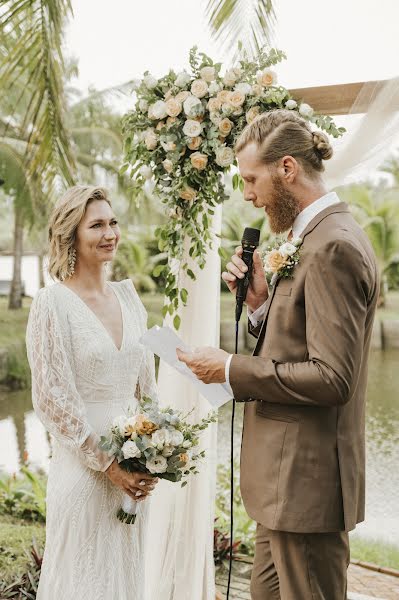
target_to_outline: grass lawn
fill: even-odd
[[[28,560],[26,552],[30,550],[32,543],[33,538],[41,552],[44,546],[45,536],[45,524],[26,521],[10,516],[4,515],[0,515],[0,581],[11,581],[23,573],[27,564]]]
[[[0,348],[6,348],[15,343],[23,340],[25,336],[25,332],[31,299],[27,298],[23,298],[23,308],[20,310],[8,310],[8,298],[0,297]]]
[[[369,562],[382,567],[387,567],[395,569],[399,571],[399,547],[393,544],[383,543],[377,540],[358,536],[356,533],[350,536],[351,559],[353,560],[357,559],[363,562]]]

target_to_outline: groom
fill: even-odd
[[[247,296],[250,331],[258,338],[253,356],[229,355],[220,349],[201,348],[192,353],[178,352],[179,357],[206,383],[228,381],[235,399],[246,402],[241,457],[241,492],[247,512],[257,523],[256,549],[251,584],[252,600],[345,600],[349,555],[348,532],[364,519],[365,487],[365,401],[369,347],[379,288],[376,261],[367,237],[334,192],[327,193],[321,174],[324,169],[323,161],[332,157],[331,147],[324,133],[312,132],[308,124],[294,111],[278,110],[262,115],[246,127],[237,142],[236,151],[244,187],[244,199],[266,212],[273,233],[289,232],[288,240],[301,237],[300,257],[291,278],[279,276],[269,294],[259,254],[255,253],[251,284]],[[233,294],[246,269],[239,247],[222,276]]]

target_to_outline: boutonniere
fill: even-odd
[[[275,246],[268,246],[261,250],[261,254],[266,275],[268,282],[273,286],[279,278],[293,278],[293,270],[300,260],[300,248],[302,244],[302,238],[295,238],[290,241],[282,241],[276,240]]]

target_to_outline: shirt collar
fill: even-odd
[[[329,192],[308,206],[302,211],[299,214],[296,218],[292,226],[293,238],[301,237],[301,235],[306,228],[308,224],[312,221],[315,216],[328,207],[341,202],[335,192]]]

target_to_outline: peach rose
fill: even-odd
[[[277,81],[277,74],[272,70],[267,68],[262,71],[262,72],[258,74],[257,79],[258,83],[263,86],[265,86],[265,87],[274,85]]]
[[[224,118],[219,124],[219,129],[220,133],[224,136],[226,136],[231,132],[233,125],[232,120],[231,122],[228,118]]]
[[[185,464],[187,464],[189,460],[189,457],[187,453],[183,453],[179,454],[179,460]]]
[[[220,100],[221,104],[228,104],[230,100],[232,93],[231,91],[227,90],[221,90],[217,95],[217,99]]]
[[[232,92],[229,103],[230,103],[230,105],[237,109],[243,105],[245,101],[245,94],[238,90]]]
[[[249,125],[260,113],[260,107],[258,106],[252,106],[254,107],[250,108],[246,114],[246,120]]]
[[[171,160],[167,159],[165,159],[162,163],[162,164],[164,168],[167,173],[171,173],[173,170],[173,163]]]
[[[199,136],[195,137],[193,137],[189,143],[187,145],[189,149],[194,151],[199,149],[198,148],[201,146],[202,140],[203,139]]]
[[[158,426],[149,420],[143,415],[136,415],[136,421],[135,430],[138,435],[150,435],[158,429]]]
[[[206,168],[208,161],[208,156],[199,152],[194,152],[190,157],[191,163],[194,168],[200,171],[204,170]]]
[[[179,102],[174,98],[170,98],[166,103],[166,111],[168,116],[171,117],[177,117],[182,111],[182,104]]]
[[[153,129],[149,129],[145,134],[144,138],[144,142],[148,150],[153,150],[156,148],[158,141],[157,137]]]
[[[221,101],[217,98],[210,98],[208,102],[207,107],[210,112],[215,112],[221,109]]]
[[[273,250],[268,254],[267,258],[267,262],[270,269],[273,273],[276,273],[287,264],[287,258],[283,257],[278,250]]]
[[[197,193],[194,189],[188,186],[187,186],[179,193],[180,198],[184,200],[189,201],[195,200]]]

